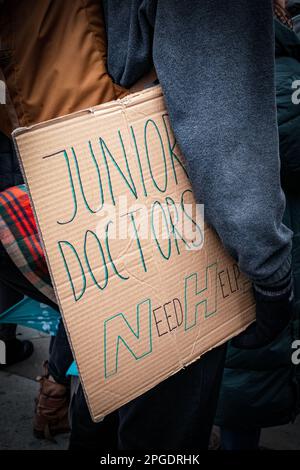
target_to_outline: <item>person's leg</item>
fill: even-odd
[[[39,378],[40,386],[39,394],[37,399],[33,426],[35,436],[39,438],[50,438],[58,434],[68,432],[70,427],[69,422],[70,383],[70,378],[66,376],[68,370],[73,360],[73,356],[62,320],[60,322],[56,335],[52,337],[49,349],[49,360],[44,363],[44,374]]]
[[[27,340],[23,341],[17,339],[16,334],[17,325],[13,324],[0,324],[0,340],[4,341],[6,346],[6,365],[11,365],[15,363],[26,359],[30,357],[33,351],[33,346],[31,342]],[[1,281],[1,271],[0,273],[0,315],[14,305],[22,300],[23,295],[7,284]],[[3,277],[3,271],[5,268],[1,251],[1,245],[0,248],[0,265]]]
[[[36,407],[34,421],[34,433],[37,438],[48,438],[61,433],[69,431],[69,421],[68,416],[70,396],[70,379],[66,375],[68,369],[73,361],[73,357],[64,326],[62,321],[60,321],[56,336],[52,337],[49,350],[49,360],[44,363],[44,374],[39,379],[40,385],[40,389],[38,397],[36,401]]]
[[[119,450],[170,450],[207,449],[216,409],[226,352],[226,344],[209,352],[196,362],[163,382],[153,389],[122,407],[118,411],[118,419],[116,413],[112,413],[101,422],[96,424],[92,421],[81,386],[73,398],[71,408],[71,417],[72,425],[69,450],[111,449],[117,446]]]
[[[62,321],[60,321],[57,333],[51,340],[49,350],[49,360],[44,362],[44,374],[39,378],[40,386],[39,394],[36,401],[36,406],[33,426],[35,436],[39,438],[51,438],[55,435],[69,431],[69,421],[70,379],[66,375],[68,369],[73,361],[73,357],[64,326]]]
[[[49,373],[49,362],[45,360],[44,367],[44,374],[37,379],[40,384],[39,394],[35,401],[36,403],[33,425],[33,430],[35,437],[43,439],[43,438],[52,439],[55,435],[67,432],[69,431],[69,419],[68,414],[69,410],[70,394],[69,380],[64,376],[60,382],[56,381],[53,376]],[[59,355],[59,361],[63,360],[63,356]]]
[[[245,450],[259,450],[259,442],[260,438],[261,430],[260,428],[245,430],[230,429],[226,428],[221,428],[221,446],[222,450],[234,451]]]
[[[117,450],[118,436],[118,425],[119,423],[118,412],[114,412],[104,418],[104,420],[98,423],[94,423],[91,418],[81,385],[80,385],[72,400],[70,409],[71,419],[71,433],[69,446],[69,450],[96,450],[98,451]]]
[[[65,329],[62,321],[60,321],[56,336],[53,337],[51,343],[50,342],[49,354],[48,371],[51,376],[57,383],[64,384],[69,384],[69,379],[65,376],[68,370],[73,361],[73,355],[69,343]]]
[[[119,431],[119,449],[124,450],[172,450],[207,449],[216,409],[220,384],[222,376],[226,350],[226,344],[207,353],[199,360],[157,386],[143,395],[119,409],[120,422]]]

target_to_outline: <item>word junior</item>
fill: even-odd
[[[187,181],[187,173],[179,155],[175,152],[176,144],[168,123],[168,114],[160,115],[159,122],[152,119],[145,120],[142,142],[138,144],[135,129],[130,125],[129,138],[131,139],[130,148],[134,150],[130,153],[125,149],[124,139],[120,130],[117,131],[115,143],[108,147],[103,137],[99,137],[98,141],[86,141],[86,151],[80,153],[73,147],[59,151],[43,157],[44,159],[53,158],[62,158],[62,162],[59,166],[61,171],[60,184],[68,187],[68,192],[63,188],[64,197],[70,199],[72,203],[66,204],[69,213],[57,220],[58,224],[66,225],[72,222],[81,214],[78,210],[79,201],[81,200],[86,211],[92,214],[97,214],[108,204],[117,205],[119,196],[127,195],[131,201],[136,201],[153,195],[153,190],[159,193],[166,193],[171,182],[176,185],[183,176]],[[155,163],[152,161],[155,155]],[[93,191],[89,191],[92,186]]]

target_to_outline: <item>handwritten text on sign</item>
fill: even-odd
[[[121,131],[117,131],[119,146],[118,155],[112,151],[101,136],[95,146],[90,140],[86,142],[85,161],[88,157],[94,165],[93,183],[97,182],[98,201],[92,205],[86,192],[81,171],[81,156],[75,146],[56,152],[43,158],[62,158],[68,182],[69,197],[72,201],[72,210],[56,222],[60,225],[72,224],[82,213],[78,211],[78,201],[82,199],[84,210],[95,215],[105,212],[112,216],[93,223],[97,230],[90,227],[83,233],[81,251],[84,257],[80,257],[78,247],[66,239],[57,241],[57,247],[65,267],[74,301],[78,302],[86,294],[87,276],[100,292],[107,288],[111,275],[117,276],[121,282],[127,280],[131,277],[123,273],[111,252],[110,241],[121,235],[130,236],[136,241],[133,249],[138,251],[141,267],[147,274],[147,261],[144,255],[143,240],[151,240],[157,250],[157,254],[166,261],[188,249],[200,249],[204,243],[203,214],[195,211],[195,205],[187,198],[193,193],[189,187],[182,191],[178,202],[168,194],[169,181],[178,185],[179,171],[187,174],[182,160],[175,152],[176,142],[171,143],[171,136],[169,130],[168,115],[163,114],[159,123],[154,119],[145,120],[142,143],[137,141],[134,126],[129,127],[139,173],[133,176]],[[196,271],[182,280],[184,284],[184,299],[175,298],[162,305],[154,307],[150,298],[136,305],[136,318],[133,326],[128,320],[126,313],[120,312],[104,320],[104,372],[106,378],[118,372],[118,349],[122,343],[137,361],[152,351],[152,328],[154,324],[156,334],[160,337],[183,325],[186,330],[195,326],[202,307],[205,319],[217,311],[217,278],[224,296],[239,290],[238,280],[240,275],[237,265],[233,264],[231,273],[218,272],[216,263],[206,268],[204,285],[201,286]],[[141,208],[131,203],[129,211],[125,203],[132,199],[139,201],[140,195],[144,199],[151,199],[151,206],[143,206],[150,217],[149,228],[139,222]],[[152,161],[151,140],[155,134],[162,162],[163,174],[156,176]],[[123,205],[127,210],[117,217],[116,212],[110,209]],[[153,191],[165,195],[164,201],[154,199]],[[192,241],[185,237],[187,225],[192,235]],[[115,323],[119,323],[120,334],[114,335]],[[120,185],[123,185],[122,196],[120,196]],[[140,157],[143,153],[146,157],[144,162]],[[127,223],[124,231],[123,220]],[[120,177],[112,179],[114,174]],[[100,276],[96,274],[100,267]],[[118,233],[115,229],[118,222]],[[165,135],[161,136],[161,129]]]
[[[204,223],[203,207],[196,204],[184,161],[171,129],[161,89],[157,87],[128,98],[50,122],[19,131],[15,137],[29,188],[55,289],[92,415],[97,419],[131,400],[194,361],[207,351],[241,331],[250,324],[254,316],[253,298],[249,292],[249,283],[223,247],[214,231]],[[201,166],[201,147],[196,156]]]

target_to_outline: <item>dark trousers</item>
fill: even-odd
[[[6,311],[6,310],[22,300],[23,296],[21,294],[2,282],[0,280],[0,314]],[[7,341],[16,337],[16,324],[0,324],[0,340]]]
[[[109,448],[123,450],[194,450],[207,449],[216,409],[220,384],[222,377],[226,351],[226,344],[205,354],[201,359],[144,394],[108,416],[101,423],[92,423],[81,386],[73,399],[71,408],[72,426],[70,445],[70,450],[105,450]]]
[[[225,428],[221,428],[221,444],[222,450],[236,451],[245,450],[258,450],[261,432],[260,428],[245,430],[231,429]]]
[[[61,320],[60,322],[56,336],[53,336],[50,343],[49,354],[48,369],[49,373],[55,380],[57,382],[61,384],[68,385],[69,383],[69,377],[66,376],[68,370],[73,361],[73,357],[72,353],[63,323]]]

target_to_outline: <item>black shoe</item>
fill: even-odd
[[[34,348],[32,342],[27,340],[22,341],[14,337],[13,339],[5,341],[6,351],[6,363],[1,365],[0,364],[0,368],[4,368],[6,367],[22,361],[28,358],[33,354]]]

